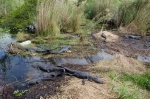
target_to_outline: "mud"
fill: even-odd
[[[113,59],[113,55],[119,53],[117,54],[122,54],[128,57],[131,57],[139,60],[145,62],[149,63],[150,61],[150,47],[145,45],[149,44],[150,40],[150,37],[146,37],[136,40],[138,39],[129,39],[119,34],[115,31],[110,35],[106,35],[108,39],[108,41],[106,38],[106,42],[103,42],[103,39],[99,38],[94,38],[97,46],[101,51],[94,55],[93,54],[88,55],[86,52],[87,56],[88,57],[76,58],[60,58],[56,57],[49,59],[51,60],[46,60],[40,57],[36,56],[31,57],[15,56],[8,56],[5,52],[6,45],[12,42],[15,42],[16,40],[10,36],[6,37],[6,42],[4,38],[0,38],[0,43],[1,41],[0,48],[0,66],[1,72],[0,70],[0,75],[4,75],[5,81],[7,83],[13,83],[15,89],[28,89],[30,90],[27,94],[22,96],[20,99],[25,99],[23,98],[32,99],[38,99],[42,96],[43,97],[47,95],[50,97],[54,95],[56,95],[56,93],[61,93],[60,88],[63,84],[67,84],[67,83],[70,78],[71,77],[59,77],[54,81],[44,81],[39,84],[32,87],[28,86],[26,86],[26,82],[31,79],[41,77],[39,76],[44,75],[42,71],[39,70],[34,68],[33,65],[41,65],[47,67],[57,65],[63,65],[73,69],[88,71],[88,65],[93,65],[91,64],[102,60],[108,60]],[[79,56],[83,54],[82,51],[80,52],[83,48],[76,50],[72,50],[76,53],[76,56]],[[63,53],[68,55],[72,53],[70,53]],[[116,35],[114,36],[111,35]],[[110,39],[108,38],[111,37]],[[91,51],[93,50],[92,48]]]
[[[116,31],[111,31],[111,35],[116,35],[114,36],[118,35],[116,36],[120,38],[114,38],[113,40],[109,39],[109,37],[112,38],[110,37],[112,36],[108,36],[108,41],[107,39],[106,42],[102,42],[104,41],[100,38],[96,38],[98,37],[94,36],[96,33],[93,34],[93,37],[97,43],[97,47],[98,46],[100,50],[102,49],[106,51],[107,53],[114,54],[122,54],[128,57],[130,57],[135,58],[144,62],[150,62],[149,59],[147,59],[149,57],[150,53],[150,47],[148,47],[147,43],[148,45],[150,41],[150,36],[142,37],[144,38],[137,39],[127,38],[123,36],[126,34],[120,34]],[[144,58],[141,57],[146,57],[146,59],[145,61]],[[147,46],[145,46],[146,44]]]

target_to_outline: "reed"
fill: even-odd
[[[81,7],[77,7],[77,6],[72,4],[71,1],[61,0],[43,0],[41,3],[41,0],[38,1],[37,9],[36,26],[36,31],[37,35],[51,35],[49,36],[53,37],[57,36],[60,32],[61,31],[68,32],[66,31],[71,30],[73,32],[77,31],[80,25],[81,20],[83,13],[82,15]]]

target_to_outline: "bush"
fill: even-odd
[[[11,29],[15,28],[20,29],[32,23],[34,19],[34,17],[36,13],[36,8],[37,0],[25,0],[24,4],[21,6],[17,8],[16,9],[9,12],[2,21],[2,26],[5,27],[9,27]]]
[[[96,17],[97,18],[99,19],[100,18],[104,16],[105,16],[110,13],[114,14],[115,10],[118,10],[116,9],[118,5],[117,3],[120,1],[116,0],[87,0],[87,3],[85,8],[85,12],[86,16],[88,19],[92,19]]]

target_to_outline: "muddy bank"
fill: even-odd
[[[145,60],[142,58],[140,57],[146,57],[148,58],[150,54],[150,49],[149,44],[150,40],[150,36],[141,37],[137,39],[131,38],[129,38],[125,37],[129,35],[125,34],[121,34],[117,31],[104,31],[104,33],[108,34],[106,35],[107,37],[106,42],[103,42],[104,39],[100,36],[103,31],[101,32],[93,33],[92,35],[94,39],[97,43],[97,47],[98,45],[99,49],[103,49],[107,52],[111,54],[122,54],[128,57],[132,57],[140,60],[144,62],[148,62],[148,61],[150,62],[147,58],[147,60]],[[139,37],[138,35],[137,37]]]

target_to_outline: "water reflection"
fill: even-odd
[[[15,39],[11,34],[5,33],[7,34],[0,33],[0,48],[1,52],[3,50],[5,50],[6,46],[12,42],[15,42],[16,41],[16,37]]]
[[[26,62],[25,63],[26,58],[21,56],[11,56],[5,55],[5,57],[1,58],[0,61],[0,70],[1,68],[0,74],[2,74],[4,76],[5,80],[7,83],[19,81],[23,81],[25,79],[25,75],[27,71],[27,66],[28,66]]]

